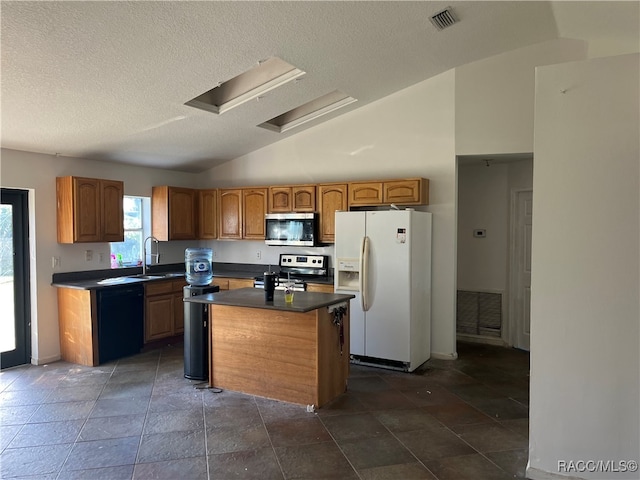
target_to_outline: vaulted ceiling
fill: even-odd
[[[435,2],[261,1],[75,2],[69,1],[1,2],[1,100],[2,116],[1,147],[90,159],[97,159],[187,171],[201,171],[260,148],[455,67],[510,50],[560,37],[588,40],[591,57],[640,51],[638,2],[611,2],[463,1]],[[220,115],[184,103],[273,57],[278,57],[306,74]],[[336,89],[358,100],[283,134],[257,126]],[[428,18],[450,5],[458,23],[439,31]]]

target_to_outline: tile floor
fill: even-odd
[[[172,479],[399,479],[482,480],[523,478],[527,459],[529,354],[512,349],[460,343],[458,361],[431,360],[413,374],[352,365],[348,393],[312,414],[305,407],[232,392],[195,389],[196,382],[183,378],[183,353],[180,345],[147,352],[92,369],[59,361],[46,366],[24,366],[0,373],[0,478],[60,479]]]

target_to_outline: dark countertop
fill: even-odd
[[[184,263],[163,265],[152,265],[147,268],[147,274],[157,278],[131,278],[135,275],[141,275],[142,268],[138,267],[57,273],[53,274],[51,286],[61,288],[69,288],[87,290],[108,288],[137,283],[155,281],[177,280],[184,277]],[[269,265],[254,264],[220,263],[212,262],[213,277],[246,278],[254,278],[261,275],[269,269]],[[334,285],[333,277],[318,277],[309,278],[307,281],[313,283]],[[272,267],[272,271],[277,271],[277,267]]]
[[[355,295],[347,294],[323,293],[319,292],[295,292],[293,303],[289,304],[285,303],[283,290],[274,292],[274,301],[266,303],[263,289],[243,288],[192,297],[184,300],[188,302],[264,309],[272,310],[289,311],[304,313],[324,307],[347,301],[355,297]]]

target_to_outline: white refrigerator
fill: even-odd
[[[430,358],[431,264],[431,213],[409,210],[375,211],[335,212],[335,247],[334,280],[335,292],[355,294],[356,298],[351,302],[350,319],[350,353],[354,362],[407,371],[412,371]]]

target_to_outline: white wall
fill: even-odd
[[[110,163],[62,157],[2,149],[0,161],[0,183],[2,187],[32,190],[31,198],[35,201],[28,206],[33,220],[30,236],[32,241],[31,274],[34,285],[32,292],[32,362],[40,364],[60,359],[56,290],[50,286],[53,273],[109,268],[109,243],[100,243],[65,245],[56,243],[56,190],[55,177],[69,175],[124,180],[125,194],[151,197],[151,186],[167,184],[179,186],[193,186],[197,180],[197,175],[149,168],[127,166]],[[184,250],[194,242],[161,242],[161,263],[184,262]],[[61,267],[54,271],[51,259],[55,256],[61,258]],[[93,250],[93,261],[86,262],[84,252],[88,249]],[[102,252],[106,260],[100,264],[98,255]]]
[[[456,132],[456,152],[459,155],[533,152],[534,84],[534,70],[538,66],[586,59],[587,46],[584,41],[560,39],[534,45],[498,55],[462,66],[456,69],[456,110],[455,114]]]
[[[433,265],[432,352],[436,355],[455,356],[455,187],[454,114],[454,71],[449,71],[390,96],[211,170],[207,174],[217,185],[232,186],[295,183],[314,183],[363,179],[396,178],[422,176],[430,179],[430,205],[427,209],[434,213]],[[233,244],[229,249],[242,248]]]
[[[558,473],[558,461],[599,460],[640,460],[639,326],[640,318],[640,222],[639,73],[640,55],[626,55],[546,67],[537,69],[536,94],[531,327],[531,375],[529,476],[536,479],[547,478]],[[638,472],[607,474],[601,472],[570,472],[575,477],[593,479],[613,478],[638,479]]]
[[[508,163],[499,163],[488,166],[475,163],[471,165],[459,165],[458,174],[458,251],[457,282],[459,290],[504,292],[507,286],[509,197],[508,192]],[[473,231],[477,229],[486,229],[486,238],[474,238]]]

